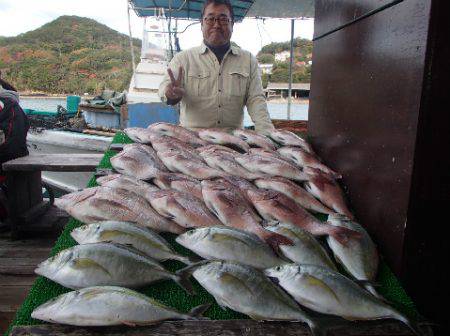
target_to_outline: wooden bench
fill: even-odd
[[[34,154],[5,162],[2,167],[6,175],[6,180],[8,191],[9,223],[11,227],[11,234],[13,238],[18,238],[21,232],[26,231],[39,231],[52,225],[46,220],[38,220],[53,207],[49,202],[44,200],[42,192],[42,180],[41,171],[47,171],[70,172],[94,172],[104,154]]]

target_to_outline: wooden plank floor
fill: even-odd
[[[47,258],[53,245],[59,233],[57,232],[47,232],[44,234],[39,234],[39,238],[28,237],[18,240],[11,240],[8,232],[0,233],[0,335],[4,333],[14,317],[17,310],[21,305],[36,277],[33,271],[36,265]]]

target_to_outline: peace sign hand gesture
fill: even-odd
[[[182,87],[183,69],[180,65],[177,78],[176,80],[171,69],[169,67],[167,70],[171,82],[167,85],[166,89],[165,94],[168,99],[175,100],[180,100],[183,96],[185,92],[185,91]]]

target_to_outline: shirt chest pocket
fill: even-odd
[[[233,70],[229,72],[229,83],[228,83],[230,95],[235,96],[243,96],[246,94],[249,77],[249,73],[245,71],[239,70]]]
[[[188,92],[187,93],[192,96],[211,96],[211,79],[210,72],[206,71],[198,72],[200,71],[193,71],[188,74],[188,79],[187,83],[186,88]]]

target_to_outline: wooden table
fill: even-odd
[[[145,327],[129,327],[125,326],[109,327],[80,327],[57,325],[19,326],[14,327],[10,336],[31,336],[54,335],[79,336],[83,335],[90,336],[102,336],[106,335],[115,336],[143,336],[147,335],[156,336],[257,336],[308,336],[312,334],[305,324],[292,322],[261,322],[250,320],[208,320],[204,321],[169,321],[154,325]],[[368,322],[354,323],[348,322],[345,326],[334,329],[328,331],[327,336],[412,336],[413,334],[409,329],[399,322],[395,321],[372,321]],[[421,329],[424,336],[432,336],[432,331],[428,326]]]
[[[47,171],[70,172],[87,172],[95,170],[104,154],[34,154],[6,162],[2,166],[7,178],[8,195],[9,221],[11,228],[11,234],[13,238],[17,238],[21,231],[27,231],[29,228],[36,229],[49,223],[37,223],[37,219],[49,210],[52,205],[48,202],[44,201],[42,193],[42,184],[41,171]]]

